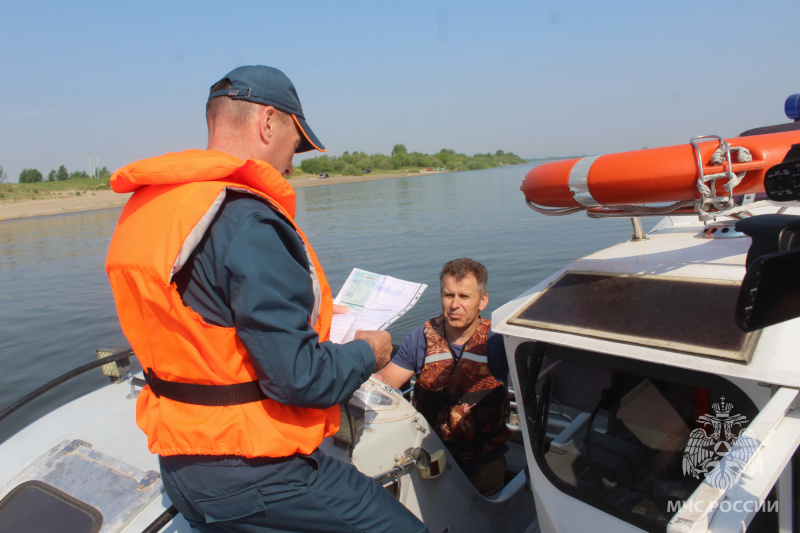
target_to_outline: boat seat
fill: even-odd
[[[573,440],[576,434],[586,432],[584,427],[590,418],[590,413],[582,412],[577,415],[567,427],[562,430],[550,444],[549,450],[556,454],[563,455],[568,452],[567,444]]]

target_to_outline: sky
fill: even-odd
[[[734,137],[748,128],[787,122],[783,107],[787,97],[800,91],[798,67],[800,4],[799,0],[541,1],[486,0],[258,1],[52,1],[18,2],[0,0],[0,163],[13,183],[23,168],[37,168],[44,175],[63,164],[69,171],[90,170],[90,161],[113,170],[138,159],[207,145],[204,105],[211,85],[237,66],[262,63],[282,69],[295,83],[309,124],[333,157],[348,151],[390,154],[394,144],[404,144],[408,150],[432,154],[444,148],[469,155],[504,150],[525,158],[599,154],[686,143],[695,135]],[[296,156],[294,164],[320,153]]]

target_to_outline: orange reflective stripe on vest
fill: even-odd
[[[322,269],[308,241],[293,221],[295,196],[285,179],[268,164],[251,160],[244,162],[220,152],[192,150],[133,163],[113,174],[112,187],[118,192],[135,191],[123,210],[111,242],[106,265],[122,329],[142,365],[162,380],[213,385],[232,385],[258,379],[245,348],[232,328],[210,325],[183,302],[171,277],[182,267],[206,231],[229,189],[247,191],[260,197],[294,226],[306,247],[317,304],[310,314],[310,323],[324,342],[329,336],[332,313],[331,293]],[[324,438],[338,431],[339,406],[323,409],[293,407],[268,400],[225,406],[192,405],[157,396],[146,386],[137,401],[137,423],[147,435],[150,451],[163,455],[196,454],[282,457],[296,453],[311,453]]]

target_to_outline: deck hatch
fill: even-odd
[[[58,531],[62,533],[98,533],[103,523],[102,515],[97,509],[45,483],[33,480],[20,484],[0,501],[0,532],[43,531]]]
[[[63,531],[108,533],[119,531],[136,515],[162,494],[164,488],[158,472],[141,470],[107,454],[93,449],[91,444],[80,440],[64,440],[33,461],[4,487],[0,487],[0,494],[5,498],[21,486],[34,487],[38,489],[35,494],[29,490],[22,495],[31,501],[30,495],[42,495],[45,486],[50,496],[57,495],[46,500],[49,504],[48,508],[71,506],[84,509],[78,521],[90,529],[68,530]],[[97,520],[91,522],[87,518],[91,514],[88,510],[97,511]],[[8,531],[38,531],[30,528],[12,529]],[[0,533],[8,530],[0,528]],[[0,521],[0,526],[6,523]]]
[[[740,284],[734,281],[714,280],[646,275],[567,271],[524,308],[508,320],[509,324],[576,334],[677,351],[720,357],[737,361],[748,362],[752,353],[752,334],[744,334],[735,326],[734,315]]]

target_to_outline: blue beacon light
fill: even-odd
[[[785,103],[785,113],[787,117],[795,121],[800,121],[800,94],[793,94],[788,97]]]

